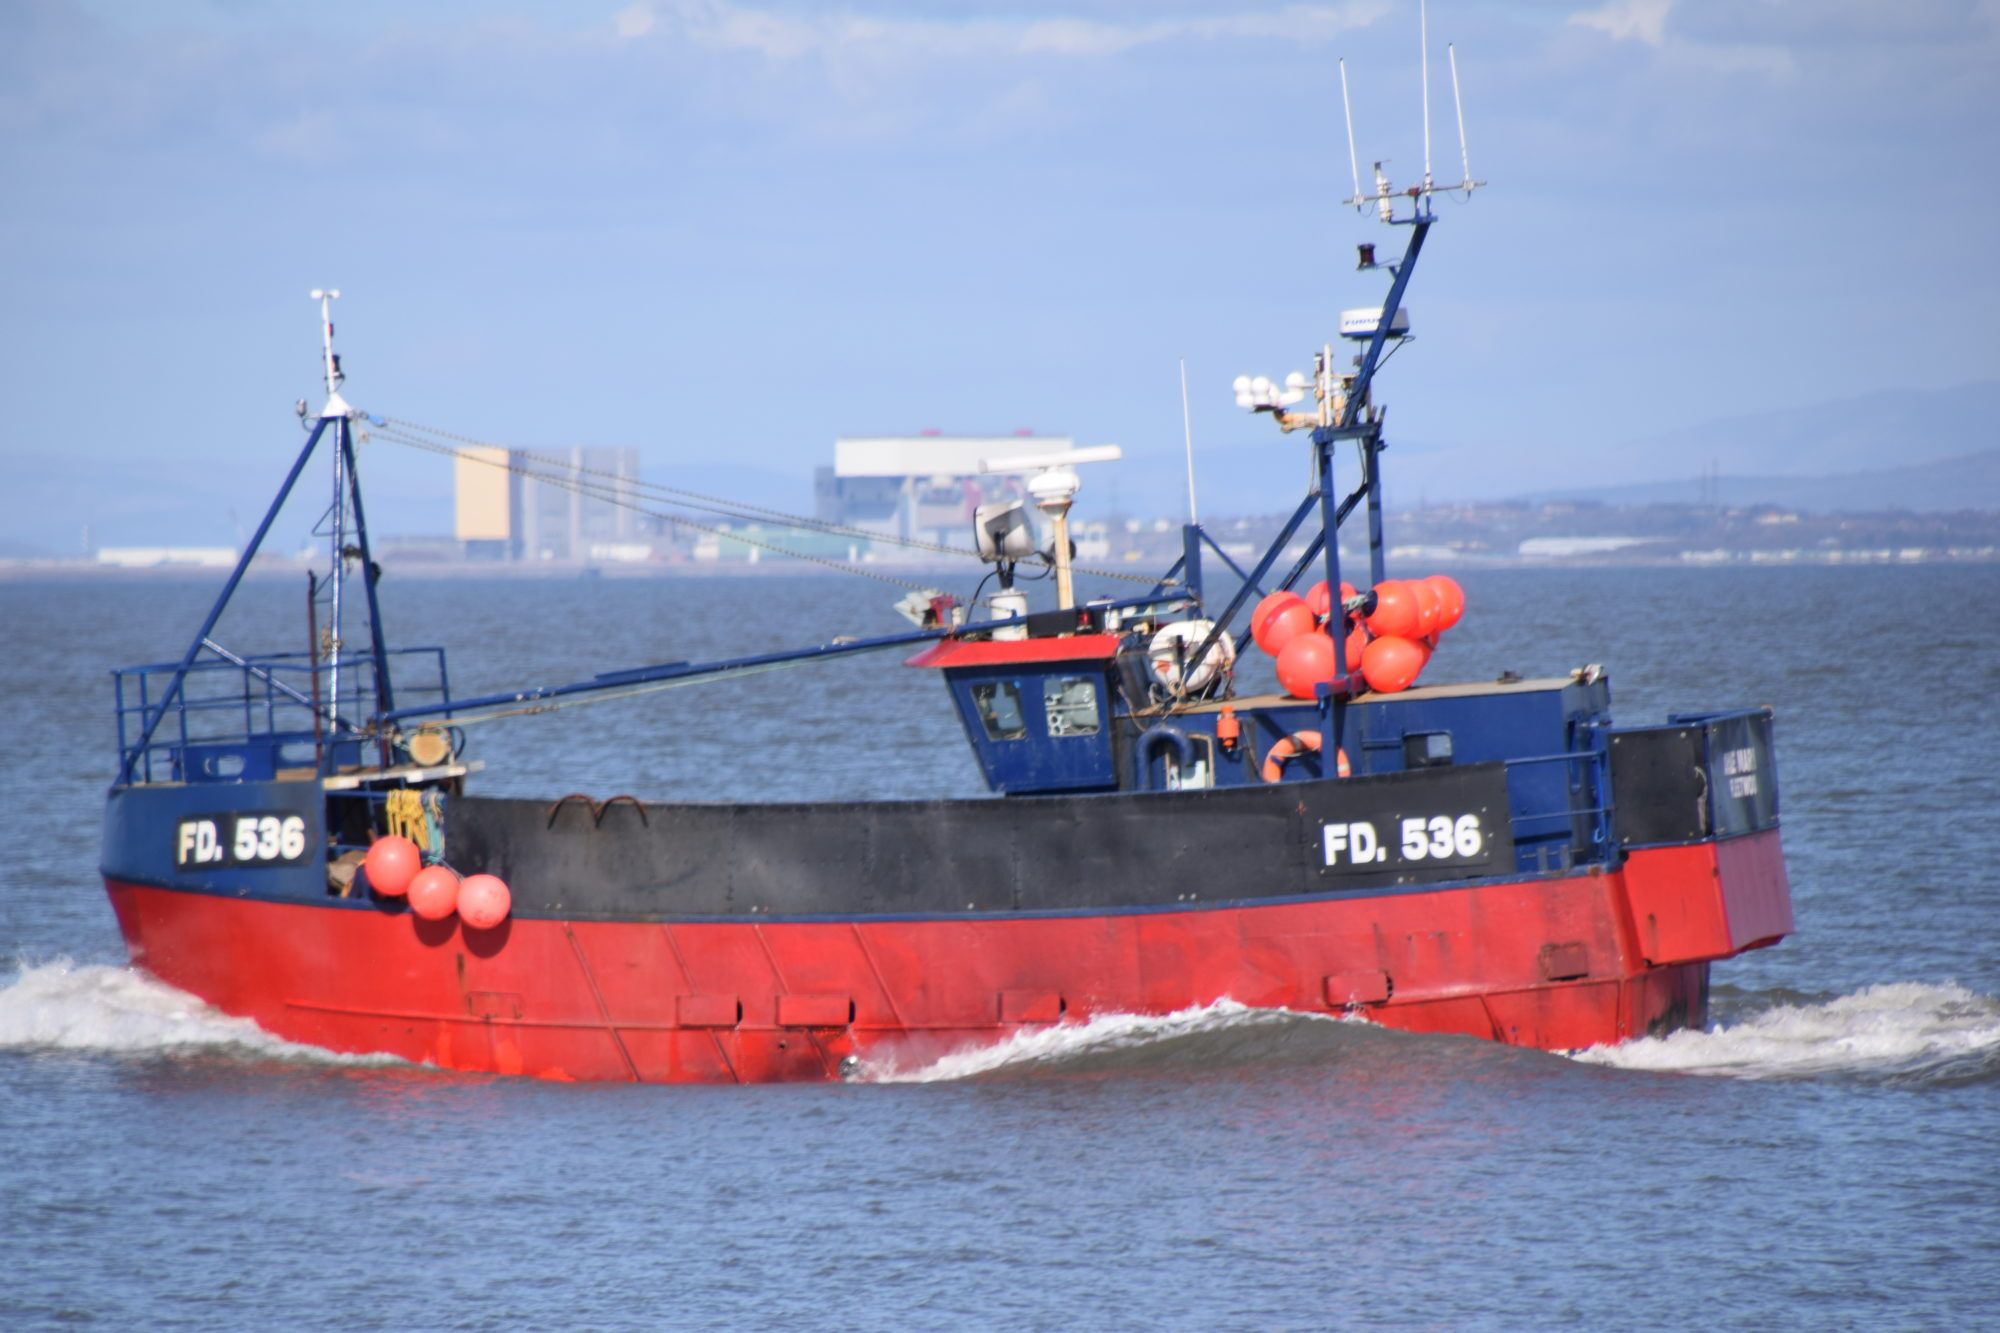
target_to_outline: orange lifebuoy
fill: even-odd
[[[1291,734],[1278,741],[1267,754],[1260,774],[1266,783],[1276,783],[1281,780],[1284,766],[1292,758],[1305,751],[1320,752],[1322,748],[1322,734],[1315,730],[1302,730]],[[1336,772],[1339,777],[1346,778],[1352,774],[1345,750],[1336,750]]]

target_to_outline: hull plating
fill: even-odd
[[[285,1038],[344,1052],[384,1052],[446,1068],[561,1079],[663,1082],[751,1082],[837,1078],[850,1055],[910,1065],[1037,1026],[1111,1013],[1161,1014],[1222,999],[1311,1012],[1357,1011],[1383,1026],[1562,1050],[1702,1023],[1709,961],[1769,942],[1790,925],[1776,830],[1722,843],[1634,852],[1620,870],[1379,896],[1275,900],[1186,910],[1051,916],[969,914],[963,918],[653,922],[516,919],[483,933],[406,914],[253,900],[107,878],[107,888],[135,963],[165,981]]]

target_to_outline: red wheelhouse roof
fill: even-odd
[[[943,640],[905,661],[905,665],[913,667],[943,668],[1104,660],[1115,655],[1121,637],[1113,634],[1084,634],[1070,636],[1013,640]]]

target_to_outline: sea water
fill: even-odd
[[[1461,572],[1471,609],[1428,669],[1431,680],[1607,667],[1620,721],[1656,721],[1671,709],[1773,704],[1797,936],[1718,967],[1709,1029],[1562,1056],[1222,1003],[1163,1017],[1105,1016],[910,1068],[880,1061],[845,1085],[744,1088],[578,1086],[449,1074],[378,1057],[341,1057],[281,1041],[130,970],[96,875],[101,794],[114,764],[108,667],[176,656],[207,605],[212,585],[151,580],[0,583],[0,1328],[67,1324],[274,1328],[750,1327],[1093,1328],[1965,1327],[2000,1323],[2000,721],[2000,576],[1990,566]],[[737,799],[978,794],[977,778],[938,681],[889,657],[832,663],[472,729],[485,792]],[[559,682],[606,669],[896,630],[894,588],[828,578],[404,580],[382,585],[394,638],[449,646],[457,692]],[[304,642],[303,587],[253,582],[215,637],[245,651]]]

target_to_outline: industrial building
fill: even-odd
[[[506,561],[584,562],[627,559],[649,550],[638,510],[638,450],[630,448],[574,448],[528,452],[487,446],[462,448],[455,465],[455,537],[467,558]],[[556,485],[543,476],[575,480],[575,485]]]
[[[980,473],[980,461],[1013,455],[1063,453],[1074,450],[1073,439],[1020,433],[1006,436],[949,436],[929,432],[915,437],[847,437],[836,440],[834,466],[815,469],[815,518],[894,537],[958,546],[967,545],[974,511],[981,504],[1026,496],[1024,476]]]
[[[851,533],[710,519],[713,529],[691,538],[680,533],[664,544],[655,522],[639,510],[638,450],[627,448],[575,448],[535,451],[473,446],[460,448],[455,466],[455,546],[466,559],[501,562],[592,564],[680,558],[730,563],[790,552],[839,561],[925,558]],[[815,519],[898,540],[968,548],[975,509],[984,504],[1027,497],[1025,474],[981,474],[981,462],[1026,454],[1070,454],[1074,440],[1023,433],[995,436],[840,437],[832,466],[815,469]],[[1102,522],[1074,527],[1080,558],[1102,558],[1109,548]]]

